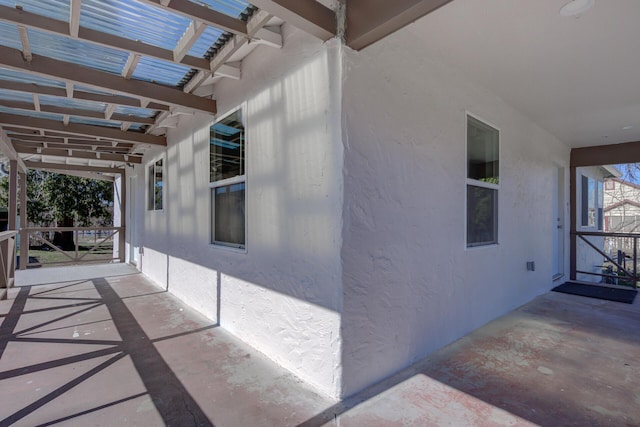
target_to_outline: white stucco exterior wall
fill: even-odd
[[[345,60],[343,107],[343,139],[345,143],[343,260],[344,305],[342,321],[343,347],[343,395],[347,396],[391,374],[502,314],[549,290],[552,286],[553,175],[558,166],[568,168],[569,148],[459,70],[449,67],[406,30],[402,30],[360,52],[346,51]],[[499,245],[468,249],[465,242],[466,166],[466,112],[470,113],[500,128]],[[536,261],[536,271],[526,271],[526,261]]]
[[[340,252],[342,225],[342,179],[343,155],[340,126],[340,46],[336,43],[324,44],[313,37],[284,25],[284,49],[259,48],[243,61],[243,76],[241,81],[225,80],[217,84],[215,96],[221,116],[242,105],[246,122],[247,154],[246,197],[247,225],[246,252],[210,245],[209,129],[214,117],[201,115],[181,117],[178,127],[169,131],[166,153],[164,210],[160,212],[143,211],[144,219],[142,272],[213,320],[320,390],[332,396],[339,396],[341,368],[340,314],[342,306],[342,276]],[[144,167],[157,156],[151,152],[145,159],[145,165],[137,168],[140,180],[146,182]],[[140,197],[146,200],[144,183]]]

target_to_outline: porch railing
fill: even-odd
[[[61,265],[118,261],[123,257],[123,239],[124,235],[122,227],[32,227],[21,229],[21,244],[27,244],[30,251],[22,251],[28,258],[24,264],[21,259],[20,267],[24,268],[48,265]],[[73,242],[72,247],[63,248],[55,243],[55,234],[69,232],[73,233]],[[38,245],[40,249],[36,252]]]
[[[8,289],[14,285],[15,270],[16,248],[15,240],[16,240],[17,231],[5,231],[0,233],[0,299],[7,299]]]
[[[636,233],[616,233],[594,232],[576,232],[572,233],[578,240],[583,242],[600,256],[596,259],[603,261],[593,266],[598,271],[589,271],[577,268],[572,273],[572,277],[576,277],[576,273],[601,277],[601,282],[609,284],[637,287],[639,279],[638,262],[638,239],[640,239],[640,234]],[[601,242],[595,243],[587,238],[589,237],[597,237],[602,238]]]

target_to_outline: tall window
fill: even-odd
[[[603,203],[604,195],[603,182],[587,176],[583,175],[581,177],[581,225],[584,227],[597,227],[597,230],[603,231]]]
[[[148,210],[152,211],[161,210],[163,209],[163,159],[159,159],[151,164],[148,169]]]
[[[240,248],[245,248],[245,224],[246,220],[245,205],[245,183],[246,179],[245,162],[245,132],[243,121],[242,110],[236,110],[210,127],[210,177],[211,199],[211,243]]]
[[[467,222],[466,233],[468,247],[496,244],[498,243],[498,195],[500,186],[499,175],[499,131],[492,127],[470,116],[467,116],[467,182],[466,186],[467,208]]]

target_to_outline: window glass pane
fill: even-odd
[[[155,209],[160,211],[163,207],[163,202],[162,198],[163,194],[163,163],[162,158],[155,163],[154,186],[154,193]]]
[[[224,179],[245,174],[245,147],[244,128],[242,122],[242,114],[240,109],[211,126],[210,131],[210,182],[213,182]]]
[[[220,243],[232,246],[240,247],[244,247],[245,243],[245,183],[239,183],[230,185],[217,187],[212,189],[212,198],[213,204],[212,209],[214,213],[214,223],[212,228],[213,234],[212,239],[214,243]]]
[[[470,185],[467,185],[467,246],[474,246],[497,243],[498,201],[498,190]]]
[[[595,180],[591,178],[588,178],[588,202],[587,209],[588,221],[587,226],[591,227],[595,226],[595,222],[596,208],[595,204],[596,198],[596,193]]]
[[[154,198],[154,165],[150,165],[148,171],[148,187],[147,191],[148,199],[148,210],[154,210],[155,205]]]
[[[589,191],[589,178],[585,176],[581,176],[581,226],[588,226],[589,222],[589,211],[588,207]]]
[[[468,178],[494,184],[499,184],[499,131],[487,125],[472,117],[468,116],[467,127],[467,164]]]
[[[603,181],[597,181],[597,195],[596,193],[597,201],[597,209],[596,214],[597,218],[598,230],[601,231],[603,230],[603,206],[604,200],[603,185]]]

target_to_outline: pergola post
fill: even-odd
[[[20,181],[20,256],[21,262],[19,267],[21,270],[25,270],[29,261],[28,257],[29,245],[29,236],[26,228],[28,227],[27,222],[28,218],[27,213],[27,173],[19,173]]]
[[[8,230],[17,230],[17,191],[18,169],[16,160],[10,160],[9,186],[8,215]]]
[[[126,178],[124,173],[120,173],[116,178],[113,184],[114,188],[113,195],[114,198],[113,227],[119,227],[118,238],[118,242],[117,246],[114,245],[114,251],[113,258],[119,258],[120,262],[125,262],[125,240],[126,218]]]

